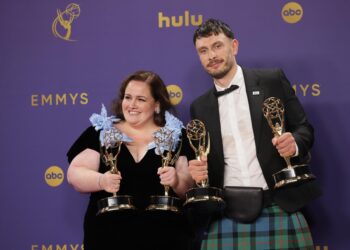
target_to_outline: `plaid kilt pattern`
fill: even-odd
[[[239,223],[227,218],[222,218],[212,222],[202,242],[201,250],[231,250],[235,249],[242,250],[252,250],[303,249],[309,250],[313,249],[313,243],[310,231],[304,216],[299,212],[289,214],[285,212],[276,205],[272,205],[272,206],[264,208],[259,218],[254,222],[250,224]]]

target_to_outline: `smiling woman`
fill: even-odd
[[[70,164],[67,175],[68,182],[78,191],[91,194],[89,205],[85,216],[84,227],[84,249],[111,249],[112,247],[120,249],[172,249],[176,250],[187,249],[190,234],[187,219],[183,214],[168,210],[165,205],[160,211],[149,211],[150,197],[163,197],[167,186],[169,190],[169,195],[177,200],[184,197],[186,191],[194,185],[188,170],[188,160],[195,158],[190,147],[182,122],[169,112],[172,108],[166,87],[158,75],[149,71],[137,71],[126,78],[122,83],[118,97],[112,103],[113,116],[108,116],[104,105],[100,114],[94,114],[89,118],[92,124],[76,141],[67,154]],[[127,208],[110,206],[99,215],[101,200],[118,200],[118,197],[132,197],[132,206],[128,204]],[[178,156],[173,158],[173,163],[168,163],[163,156],[169,153]],[[162,144],[157,143],[166,133],[171,136]],[[113,144],[118,144],[116,153],[110,153],[110,148],[116,148]],[[106,138],[110,133],[114,136]],[[115,168],[110,168],[113,163]],[[115,212],[104,212],[112,210]]]
[[[150,91],[148,84],[146,82],[133,80],[129,82],[129,83],[125,91],[124,97],[122,103],[122,108],[124,117],[127,122],[126,124],[133,128],[144,127],[145,129],[149,127],[155,129],[154,127],[157,126],[153,119],[154,113],[159,114],[160,110],[159,106],[160,106],[159,102],[154,100]]]
[[[169,95],[165,86],[161,78],[156,74],[152,72],[148,71],[137,71],[126,78],[122,83],[119,93],[119,97],[113,101],[113,106],[112,108],[115,115],[125,121],[125,115],[123,108],[128,103],[130,103],[130,99],[137,97],[138,102],[143,101],[150,103],[155,102],[156,107],[149,107],[153,114],[153,119],[154,123],[158,126],[163,126],[165,123],[165,111],[171,110],[173,108],[171,104],[169,99]],[[136,92],[132,92],[135,90]]]

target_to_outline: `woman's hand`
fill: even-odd
[[[98,182],[101,189],[105,190],[107,192],[111,193],[115,193],[119,191],[120,187],[120,183],[122,178],[120,172],[117,173],[119,174],[113,174],[109,171],[108,171],[103,174],[100,175],[99,178]]]
[[[174,188],[178,185],[179,179],[178,175],[175,168],[173,167],[166,166],[164,167],[160,167],[157,172],[160,178],[160,182],[162,185],[169,186],[173,188]]]

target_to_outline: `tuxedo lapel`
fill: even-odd
[[[220,120],[218,103],[217,98],[214,94],[214,88],[211,93],[208,96],[206,114],[205,112],[205,117],[207,122],[206,126],[208,127],[208,131],[210,131],[210,135],[213,146],[217,149],[219,154],[223,154],[222,145],[221,129],[220,124]]]
[[[259,85],[258,79],[249,70],[243,69],[243,73],[245,82],[247,95],[252,123],[253,130],[255,139],[256,148],[257,152],[259,151],[259,147],[261,138],[261,130],[263,114],[262,111],[262,105],[265,97],[263,88]]]
[[[222,139],[219,112],[218,102],[217,98],[214,94],[214,87],[205,97],[204,102],[201,103],[202,107],[201,108],[202,112],[200,112],[202,116],[198,116],[198,118],[203,120],[208,131],[210,136],[210,152],[207,159],[213,163],[209,165],[209,169],[210,176],[209,181],[210,185],[213,185],[217,187],[222,187],[224,178],[224,160]]]

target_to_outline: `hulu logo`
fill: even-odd
[[[158,27],[160,28],[167,27],[165,28],[174,27],[181,27],[185,26],[187,27],[191,25],[194,26],[199,26],[203,21],[203,17],[204,16],[200,15],[190,15],[189,11],[185,10],[184,15],[176,16],[170,16],[170,17],[163,15],[163,12],[158,12]]]

